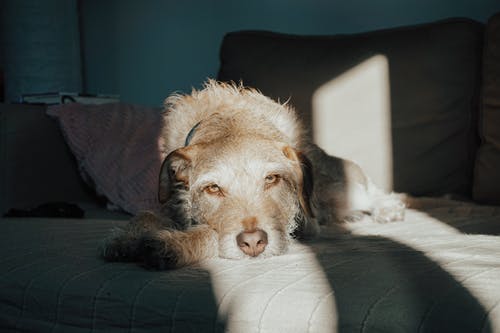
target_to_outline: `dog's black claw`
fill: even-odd
[[[142,266],[149,269],[156,270],[165,270],[175,268],[177,265],[176,254],[169,250],[167,244],[163,240],[155,239],[148,239],[143,241],[141,248]]]
[[[360,211],[355,211],[351,212],[342,219],[346,222],[357,222],[363,219],[367,214],[366,212]]]

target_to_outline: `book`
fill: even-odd
[[[82,94],[67,92],[57,92],[53,93],[27,94],[21,96],[21,103],[30,104],[41,104],[50,105],[71,103],[92,104],[97,104],[116,103],[120,101],[119,95],[108,95],[100,94],[94,95]]]

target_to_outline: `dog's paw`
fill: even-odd
[[[400,200],[393,197],[388,198],[379,202],[375,207],[371,213],[374,220],[379,223],[387,223],[395,221],[400,221],[404,220],[406,207],[404,203]]]
[[[159,270],[164,270],[171,269],[175,268],[179,266],[179,256],[173,248],[172,246],[167,243],[164,239],[153,237],[146,237],[141,241],[140,250],[140,255],[142,264],[145,268]]]
[[[366,215],[368,213],[361,211],[357,210],[359,211],[352,211],[350,212],[342,218],[343,223],[344,222],[348,222],[349,223],[361,221]]]
[[[104,241],[100,248],[100,256],[107,261],[118,262],[127,262],[135,260],[134,255],[134,251],[132,242],[121,237],[117,237],[115,238],[111,238]]]

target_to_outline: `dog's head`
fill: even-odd
[[[311,165],[305,156],[288,145],[271,140],[245,135],[238,137],[228,136],[205,142],[196,143],[176,150],[169,154],[162,165],[160,177],[159,199],[170,213],[178,218],[182,217],[199,224],[207,224],[219,233],[219,256],[229,258],[240,258],[250,256],[269,256],[282,254],[286,250],[288,242],[297,225],[297,221],[311,215],[310,197],[312,189],[312,180]]]

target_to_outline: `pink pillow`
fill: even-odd
[[[127,212],[134,214],[142,210],[158,211],[159,203],[157,198],[159,169],[165,156],[164,141],[160,135],[163,124],[161,109],[122,104],[85,105],[76,103],[50,106],[47,113],[59,120],[60,126],[68,144],[78,162],[82,176],[94,186],[98,194],[105,196],[111,204],[120,208]]]

